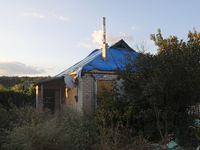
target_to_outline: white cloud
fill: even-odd
[[[93,39],[93,41],[91,42],[95,43],[102,44],[103,31],[101,30],[97,30],[99,31],[94,31],[92,35]]]
[[[106,40],[109,45],[113,43],[122,39],[123,39],[128,42],[133,42],[133,36],[127,33],[119,32],[117,36],[113,35],[112,34],[107,32],[106,35]],[[92,43],[93,42],[95,44],[102,44],[102,34],[103,36],[102,32],[104,31],[100,30],[97,30],[99,31],[94,31],[92,35],[93,39]]]
[[[0,61],[0,75],[7,75],[11,76],[16,75],[31,75],[44,73],[44,70],[40,70],[35,66],[28,66],[22,63],[14,61]]]
[[[31,16],[41,18],[42,18],[46,17],[44,15],[40,15],[35,13],[21,13],[22,16],[28,16],[26,17]]]
[[[52,66],[48,66],[46,67],[50,70],[54,70],[56,68]]]
[[[100,48],[102,46],[102,42],[103,32],[102,30],[98,30],[98,31],[95,30],[92,35],[92,41],[93,42],[89,42],[91,41],[89,38],[82,38],[80,43],[79,41],[78,47],[96,48]],[[106,35],[106,40],[109,45],[122,39],[123,39],[128,42],[133,42],[133,36],[127,33],[119,32],[117,36],[113,35],[112,34],[107,32]]]
[[[106,35],[106,42],[110,45],[122,39],[129,43],[133,43],[133,41],[136,46],[135,46],[134,50],[139,51],[147,52],[149,51],[149,47],[151,47],[155,44],[154,43],[152,40],[148,40],[148,39],[143,37],[139,37],[136,39],[134,39],[133,35],[131,35],[128,33],[119,32],[117,35],[113,35],[113,34],[107,32]],[[81,38],[81,40],[78,44],[77,46],[80,47],[85,47],[91,49],[100,48],[102,47],[102,43],[103,31],[101,30],[96,30],[91,34],[92,38]],[[134,26],[136,29],[139,28],[138,26]]]
[[[131,29],[134,30],[135,28],[136,27],[132,26]]]
[[[71,19],[68,17],[59,16],[53,15],[55,17],[61,20],[68,21]]]

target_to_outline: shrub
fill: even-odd
[[[140,137],[135,136],[132,130],[124,126],[121,121],[113,122],[114,117],[117,115],[117,112],[113,112],[106,110],[101,109],[94,115],[84,115],[77,112],[73,109],[67,108],[65,112],[60,115],[52,114],[50,110],[39,111],[29,106],[19,108],[15,107],[8,111],[1,109],[0,116],[2,119],[0,120],[1,130],[0,134],[1,138],[0,143],[0,148],[3,149],[30,150],[28,149],[39,150],[45,150],[43,149],[54,150],[76,149],[80,150],[88,149],[105,149],[109,150],[114,149],[128,149],[141,150],[145,147],[149,145],[145,140]],[[1,124],[4,122],[5,120],[5,124]]]
[[[145,139],[140,136],[136,136],[131,128],[129,128],[123,125],[123,122],[119,120],[117,122],[113,122],[113,120],[118,113],[117,111],[110,111],[103,109],[99,109],[94,119],[95,121],[96,131],[97,137],[96,135],[97,141],[94,146],[94,149],[101,150],[113,150],[111,149],[119,150],[123,150],[127,149],[132,150],[147,150],[151,148],[151,146]]]
[[[17,92],[10,90],[6,90],[8,91],[0,91],[0,101],[1,107],[3,107],[8,110],[12,108],[13,106],[20,107],[24,106],[25,105],[32,105],[33,107],[34,100],[33,95],[30,95],[23,92]]]
[[[93,129],[92,124],[89,117],[84,117],[80,114],[71,109],[67,109],[65,113],[60,116],[53,114],[48,110],[44,111],[37,111],[32,107],[28,107],[17,108],[13,111],[16,116],[12,123],[12,130],[6,130],[4,134],[5,138],[3,140],[3,148],[10,149],[18,149],[22,150],[29,149],[38,149],[36,150],[50,149],[48,150],[55,149],[61,150],[64,149],[87,149],[92,146],[94,139],[93,134]]]

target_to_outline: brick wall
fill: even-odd
[[[113,71],[100,71],[96,69],[93,69],[90,73],[86,74],[88,73],[84,74],[80,79],[79,77],[79,83],[77,88],[76,89],[76,95],[78,95],[78,103],[75,104],[75,109],[81,112],[83,112],[92,113],[94,109],[94,104],[96,109],[97,102],[96,104],[97,92],[97,80],[106,80],[110,81],[117,77],[117,75],[115,75]],[[91,75],[91,72],[94,77],[97,74],[105,74],[105,77],[103,78],[95,78],[95,82],[94,79]],[[77,89],[78,87],[78,91]]]

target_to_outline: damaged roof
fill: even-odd
[[[119,41],[108,47],[108,62],[105,62],[102,57],[102,49],[97,49],[92,52],[85,58],[69,68],[60,73],[53,78],[60,77],[61,77],[69,73],[76,71],[77,76],[80,77],[81,77],[81,72],[84,70],[91,70],[94,68],[104,71],[112,71],[116,69],[118,68],[116,67],[122,67],[125,65],[120,61],[124,59],[126,54],[132,54],[137,55],[138,53],[128,46],[128,45],[123,39]]]

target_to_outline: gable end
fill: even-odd
[[[134,51],[122,38],[121,40],[111,45],[110,48],[120,49],[125,50],[129,50]]]

